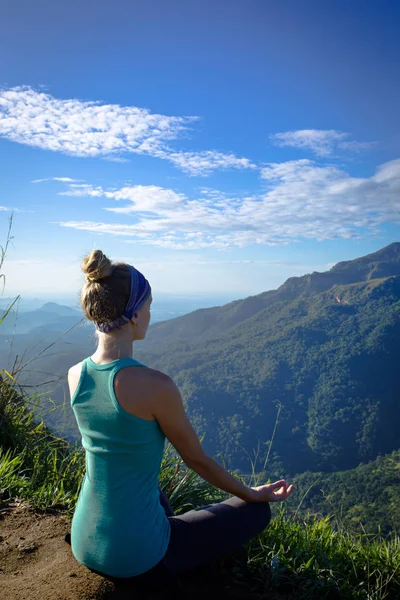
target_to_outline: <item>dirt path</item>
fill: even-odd
[[[35,512],[25,502],[17,500],[5,508],[0,509],[0,587],[2,600],[168,600],[198,600],[228,599],[261,600],[260,596],[252,594],[246,585],[239,584],[210,568],[201,574],[192,575],[173,588],[150,594],[131,588],[117,588],[112,583],[90,571],[75,561],[69,545],[64,541],[64,536],[70,529],[70,522],[64,515]],[[263,596],[263,600],[278,600],[272,596]]]
[[[71,527],[66,516],[35,513],[25,503],[17,501],[0,512],[0,587],[3,600],[76,600],[96,598],[104,585],[102,578],[92,573],[76,562],[64,537]]]

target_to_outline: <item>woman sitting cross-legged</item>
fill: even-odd
[[[72,406],[86,453],[86,471],[72,521],[71,540],[72,551],[76,559],[91,570],[111,578],[132,578],[136,581],[156,586],[164,585],[185,572],[228,554],[264,530],[271,519],[269,503],[285,500],[294,488],[283,480],[253,488],[247,487],[206,454],[185,412],[180,393],[171,378],[159,371],[149,368],[132,358],[133,341],[144,339],[150,320],[151,288],[144,276],[132,266],[124,263],[113,263],[99,250],[94,250],[83,261],[81,267],[87,277],[80,296],[85,316],[96,324],[99,345],[95,353],[70,369],[68,377]],[[159,490],[158,479],[166,437],[171,442],[187,466],[213,485],[233,496],[223,502],[175,516],[164,494]]]

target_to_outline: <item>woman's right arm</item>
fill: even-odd
[[[198,474],[204,479],[216,487],[223,490],[248,502],[272,502],[286,499],[293,489],[293,485],[288,487],[284,480],[256,488],[248,487],[228,472],[212,458],[205,453],[199,439],[186,414],[180,393],[174,382],[166,374],[159,378],[159,387],[154,403],[153,415],[157,420],[164,434],[180,455],[187,466]]]

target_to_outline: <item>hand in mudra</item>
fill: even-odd
[[[260,486],[252,488],[254,496],[252,501],[259,502],[277,502],[282,501],[287,499],[292,492],[294,488],[293,484],[289,485],[287,483],[285,480],[280,480],[273,483]]]

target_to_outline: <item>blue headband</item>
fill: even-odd
[[[130,296],[124,312],[120,317],[109,323],[96,323],[96,328],[103,333],[107,333],[122,326],[130,321],[134,315],[149,297],[151,292],[151,288],[149,283],[145,277],[136,269],[130,265],[129,266],[131,277],[131,285]]]

